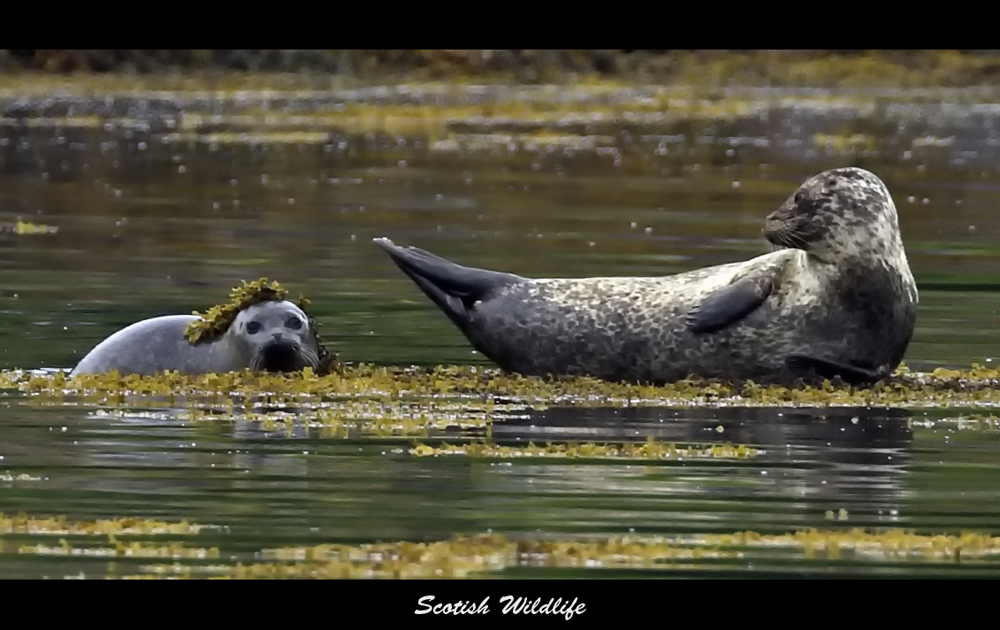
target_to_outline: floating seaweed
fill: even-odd
[[[58,227],[18,220],[14,223],[0,223],[0,231],[12,233],[18,235],[56,234],[58,231]]]
[[[191,545],[201,531],[217,526],[136,518],[72,521],[63,516],[43,518],[20,515],[9,517],[0,512],[0,535],[15,535],[23,540],[12,548],[19,554],[104,558],[147,558],[172,562],[138,567],[139,575],[125,574],[120,577],[338,578],[443,578],[470,577],[517,568],[576,568],[596,570],[612,568],[709,570],[719,567],[719,560],[745,561],[750,554],[800,554],[810,561],[901,562],[933,560],[948,563],[979,563],[986,567],[1000,560],[1000,538],[986,533],[926,534],[904,529],[805,529],[787,533],[769,534],[747,531],[703,534],[545,537],[490,532],[427,542],[397,541],[351,545],[325,544],[262,549],[252,556],[262,561],[245,564],[236,556],[220,553],[220,548]],[[168,539],[130,541],[132,537],[164,536]],[[31,541],[28,537],[42,537],[55,543]]]
[[[93,535],[97,536],[112,535],[196,535],[204,529],[219,529],[219,526],[194,524],[186,521],[172,523],[150,519],[134,518],[102,519],[94,521],[73,521],[64,516],[50,517],[33,517],[23,514],[9,516],[0,511],[0,534],[61,535]]]
[[[225,404],[229,409],[252,408],[265,398],[271,406],[313,405],[335,410],[339,401],[365,399],[394,405],[413,401],[433,407],[447,403],[518,404],[538,409],[553,406],[612,407],[816,407],[1000,408],[1000,372],[976,364],[965,370],[938,369],[930,373],[911,373],[904,367],[886,380],[866,388],[825,381],[820,384],[762,385],[752,381],[732,382],[693,378],[662,385],[616,383],[585,377],[527,377],[478,366],[390,367],[363,364],[338,366],[338,370],[324,375],[309,369],[293,375],[241,372],[223,374],[183,375],[170,372],[154,376],[120,375],[116,372],[68,377],[63,373],[32,373],[19,370],[0,372],[0,389],[16,389],[31,398],[48,403],[68,400],[104,406],[126,406],[126,398],[160,396],[179,406]]]
[[[408,451],[414,455],[424,457],[459,455],[475,457],[503,459],[533,458],[651,460],[675,460],[708,458],[745,459],[756,457],[765,451],[747,445],[715,444],[701,446],[691,445],[687,446],[657,441],[650,436],[646,441],[618,444],[601,444],[584,442],[550,443],[538,445],[531,441],[527,446],[505,446],[483,442],[473,442],[465,444],[452,444],[444,443],[436,447],[418,443]]]
[[[1000,553],[1000,538],[978,533],[965,533],[958,535],[926,535],[900,529],[880,531],[808,529],[787,534],[768,535],[754,532],[672,536],[645,536],[635,535],[594,539],[537,539],[488,534],[454,537],[443,541],[427,543],[399,542],[352,546],[324,545],[264,550],[260,556],[273,562],[238,566],[231,570],[232,577],[247,578],[276,577],[372,577],[395,578],[462,577],[518,567],[658,569],[664,568],[709,569],[718,565],[717,559],[743,560],[747,550],[756,548],[781,549],[800,553],[813,560],[836,560],[851,552],[857,560],[894,560],[899,561],[932,559],[951,562],[996,558]]]
[[[229,422],[240,421],[257,423],[264,431],[288,431],[298,426],[319,430],[319,435],[326,437],[345,437],[356,434],[384,437],[427,437],[434,433],[447,431],[476,432],[480,435],[488,430],[495,412],[503,412],[506,406],[458,403],[446,403],[432,407],[410,403],[391,403],[363,401],[341,401],[327,408],[306,403],[292,411],[269,409],[239,410],[221,405],[211,408],[191,407],[176,411],[120,409],[99,409],[91,413],[94,418],[141,418],[165,421],[200,422]]]

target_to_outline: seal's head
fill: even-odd
[[[768,241],[776,245],[803,250],[824,262],[836,262],[845,258],[880,256],[886,258],[898,258],[904,256],[899,231],[896,209],[887,188],[877,176],[863,169],[851,167],[825,171],[806,180],[788,200],[766,218],[763,232]]]
[[[251,371],[291,372],[310,367],[315,370],[319,368],[320,362],[318,346],[314,333],[311,329],[308,316],[296,305],[288,301],[264,301],[241,310],[229,328],[228,334],[238,345],[247,358]]]

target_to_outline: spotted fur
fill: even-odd
[[[752,259],[669,276],[644,278],[532,279],[460,266],[415,248],[396,246],[386,239],[375,240],[460,328],[475,348],[504,369],[528,375],[587,375],[615,381],[668,382],[692,376],[783,382],[825,363],[859,369],[857,380],[875,380],[888,374],[901,362],[914,328],[918,297],[900,237],[895,206],[885,185],[874,174],[858,168],[841,168],[812,176],[764,222],[765,238],[784,248]],[[749,288],[738,301],[727,314],[727,295],[717,293],[741,280]],[[703,307],[713,309],[713,325],[700,329],[694,325]]]

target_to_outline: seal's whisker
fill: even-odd
[[[774,232],[774,236],[775,240],[787,247],[804,250],[808,250],[808,244],[803,237],[790,226],[783,226]]]
[[[308,366],[315,370],[319,368],[319,361],[318,352],[314,351],[311,347],[305,345],[297,344],[297,350],[302,359],[303,367]]]
[[[771,231],[771,240],[781,247],[788,248],[796,248],[795,243],[790,240],[790,230],[786,226],[782,226]]]
[[[786,237],[789,243],[795,244],[793,246],[799,249],[806,250],[808,249],[808,244],[802,236],[792,230],[790,230],[786,233]]]

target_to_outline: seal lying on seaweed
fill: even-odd
[[[529,279],[510,274],[461,266],[417,248],[397,246],[386,238],[374,240],[438,307],[457,325],[476,349],[506,370],[529,375],[587,375],[615,381],[672,382],[691,376],[779,382],[806,376],[839,377],[850,383],[872,383],[889,375],[901,361],[914,330],[918,297],[900,236],[895,205],[882,180],[860,168],[840,168],[809,177],[764,223],[764,236],[782,249],[746,261],[701,269],[670,276],[645,278]]]
[[[244,282],[230,293],[230,303],[214,307],[204,315],[167,315],[137,322],[113,334],[92,349],[78,364],[70,375],[116,371],[122,374],[152,374],[167,371],[191,374],[243,371],[293,372],[308,367],[319,373],[328,372],[334,357],[322,346],[313,322],[302,309],[308,302],[302,299],[299,306],[284,299],[287,292],[276,283],[269,284],[262,278],[253,283]]]

